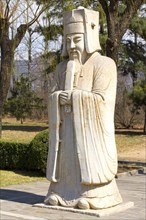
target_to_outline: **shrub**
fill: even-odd
[[[33,170],[37,170],[43,172],[41,173],[45,173],[46,171],[47,162],[48,150],[48,139],[49,135],[48,133],[48,129],[42,131],[36,135],[32,141],[31,140],[30,147],[30,154],[28,162],[28,164],[32,171]]]
[[[12,142],[8,142],[0,141],[0,169],[7,169],[11,170],[15,169],[20,170],[32,170],[39,171],[43,173],[45,173],[47,164],[48,146],[48,130],[49,129],[39,132],[30,143],[31,144]]]
[[[22,170],[28,169],[28,165],[27,161],[29,156],[29,144],[23,143],[9,142],[5,142],[1,141],[0,144],[0,157],[1,155],[0,164],[0,168],[3,169],[20,169],[24,169]]]

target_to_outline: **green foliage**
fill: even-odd
[[[143,108],[145,113],[144,124],[144,132],[146,135],[146,77],[145,79],[138,81],[135,83],[133,90],[129,95],[130,99],[132,100],[134,105],[136,109],[139,109],[141,107]]]
[[[48,148],[48,129],[43,131],[36,135],[34,139],[32,140],[30,144],[13,142],[8,142],[0,141],[0,154],[1,156],[0,161],[1,161],[0,165],[0,169],[7,169],[11,170],[15,169],[24,170],[30,170],[39,171],[43,173],[45,173],[47,164]]]
[[[55,71],[57,64],[61,62],[61,56],[60,51],[55,51],[57,52],[48,52],[47,54],[43,54],[42,57],[45,59],[49,59],[50,60],[50,64],[48,68],[45,69],[45,73],[48,74],[54,72],[55,72]]]
[[[36,92],[32,91],[28,78],[21,77],[20,80],[21,81],[15,81],[13,89],[11,89],[11,96],[6,102],[4,106],[4,109],[5,113],[9,113],[13,116],[16,117],[17,120],[21,120],[21,123],[23,123],[23,121],[26,117],[30,117],[32,113],[33,108],[43,108],[42,101],[42,99],[38,98],[35,93]]]
[[[38,170],[42,172],[43,173],[45,173],[47,164],[48,148],[48,141],[49,133],[48,135],[48,130],[49,129],[45,130],[36,135],[34,139],[31,141],[30,146],[30,154],[31,156],[29,158],[28,163],[31,170]]]
[[[119,55],[120,56],[120,60],[119,64],[121,68],[124,72],[125,74],[129,73],[133,76],[134,80],[137,80],[137,73],[140,71],[146,73],[146,55],[145,51],[146,51],[145,41],[143,41],[140,37],[146,40],[146,21],[145,12],[146,6],[143,5],[138,12],[132,19],[129,28],[129,36],[132,36],[130,40],[130,38],[127,40],[122,41],[121,47]],[[144,14],[143,12],[144,10]]]
[[[73,9],[74,9],[76,3],[75,2],[77,1],[67,0],[62,0],[62,2],[61,0],[59,5],[61,10],[62,8],[63,12],[65,9],[65,11],[69,11]]]
[[[128,74],[131,73],[131,77],[132,75],[135,81],[137,79],[137,75],[139,71],[146,73],[146,58],[145,49],[145,45],[144,45],[140,42],[136,43],[129,40],[125,41],[124,40],[122,45],[121,43],[120,58],[119,65],[122,70],[123,70],[124,74]]]
[[[62,24],[55,25],[53,22],[49,21],[47,26],[40,26],[36,28],[36,31],[42,35],[43,35],[44,39],[44,41],[57,41],[59,36],[62,35],[63,35],[63,28]],[[47,18],[50,19],[51,21],[51,18]]]
[[[28,165],[27,161],[29,156],[29,144],[24,143],[10,142],[5,142],[1,141],[0,144],[0,154],[1,156],[0,169],[10,169],[10,170],[14,169],[18,169],[18,168],[23,170],[28,169]]]
[[[146,79],[142,80],[141,80],[135,83],[133,90],[129,95],[129,96],[132,100],[135,106],[138,107],[144,107],[146,110]]]
[[[146,19],[145,15],[146,9],[146,5],[143,5],[143,7],[141,7],[140,12],[140,16],[139,14],[135,15],[135,16],[132,20],[130,25],[130,29],[133,33],[137,33],[142,38],[145,40],[146,40]]]

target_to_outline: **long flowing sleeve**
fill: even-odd
[[[107,183],[113,179],[117,171],[117,154],[114,133],[114,112],[116,89],[116,76],[116,70],[114,62],[108,58],[95,72],[94,78],[93,87],[91,92],[80,90],[75,90],[72,94],[73,109],[74,119],[74,126],[76,137],[76,143],[79,161],[81,172],[81,182],[84,184],[96,184]]]

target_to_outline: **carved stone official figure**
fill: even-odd
[[[70,12],[64,12],[64,42],[63,55],[67,59],[58,65],[56,71],[56,82],[49,99],[50,103],[49,118],[49,128],[50,138],[47,169],[47,177],[50,182],[48,193],[45,200],[45,204],[58,205],[69,207],[76,207],[82,209],[101,209],[117,205],[122,202],[115,180],[115,175],[117,172],[117,155],[114,132],[114,114],[117,79],[116,65],[112,59],[101,55],[97,52],[100,48],[99,39],[99,27],[98,23],[99,19],[97,12],[83,8],[79,8]]]

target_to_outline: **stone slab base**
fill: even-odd
[[[99,210],[94,210],[90,209],[88,210],[84,210],[72,208],[65,207],[59,206],[54,206],[46,205],[43,203],[34,204],[33,206],[36,207],[52,209],[57,210],[72,212],[76,213],[89,215],[99,217],[105,216],[113,214],[124,211],[134,206],[134,202],[130,202],[132,201],[128,202],[125,202],[124,204],[124,202],[116,206],[110,208]]]

